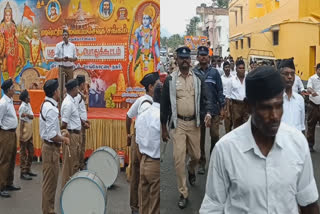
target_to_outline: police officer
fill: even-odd
[[[200,101],[205,95],[204,84],[201,84],[201,81],[191,69],[191,64],[190,49],[187,47],[181,47],[176,50],[177,54],[177,62],[179,69],[168,76],[165,81],[162,92],[161,101],[161,113],[162,137],[164,141],[168,141],[169,135],[167,128],[167,124],[169,121],[169,128],[173,128],[173,136],[174,158],[177,178],[178,188],[180,194],[180,198],[177,205],[182,209],[186,207],[188,202],[188,188],[186,182],[185,161],[187,152],[191,160],[188,165],[189,183],[193,186],[196,180],[195,169],[199,161],[200,155],[200,147],[199,143],[200,135]],[[211,119],[211,111],[208,110],[207,115],[204,117],[208,124]],[[207,104],[205,109],[209,109]]]
[[[206,97],[210,103],[212,107],[212,111],[209,113],[212,115],[211,122],[210,130],[211,142],[210,154],[215,144],[219,139],[219,129],[220,119],[219,115],[223,116],[223,110],[225,99],[224,99],[222,82],[218,70],[209,65],[210,58],[209,55],[209,49],[203,45],[198,47],[197,59],[199,63],[193,70],[196,75],[202,80],[202,84],[205,84],[206,88]],[[204,174],[205,172],[206,157],[205,154],[205,133],[206,127],[204,122],[204,118],[206,113],[206,109],[204,109],[204,104],[205,100],[201,100],[200,114],[201,128],[200,146],[201,150],[201,155],[199,163],[200,165],[198,171],[199,174]]]
[[[4,81],[1,87],[4,93],[3,97],[0,100],[0,162],[0,197],[11,197],[7,191],[19,190],[22,188],[13,186],[14,175],[14,171],[16,155],[17,146],[16,145],[16,130],[18,122],[15,109],[13,103],[14,87],[12,79]]]
[[[55,213],[54,208],[55,200],[55,196],[59,174],[59,165],[60,149],[61,143],[68,145],[70,141],[66,132],[62,135],[60,130],[59,119],[58,100],[59,102],[60,94],[58,88],[59,87],[58,80],[54,79],[55,80],[49,80],[45,83],[44,87],[45,95],[46,95],[44,103],[42,105],[40,112],[40,136],[43,141],[42,148],[43,181],[42,184],[42,210],[43,214],[51,214]]]

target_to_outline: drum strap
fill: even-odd
[[[42,104],[41,106],[40,113],[42,120],[46,121],[46,120],[43,115],[42,112],[43,105],[45,102],[49,102],[51,104],[53,105],[51,106],[55,106],[51,101],[47,100],[45,100]]]

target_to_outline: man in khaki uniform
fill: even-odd
[[[75,79],[68,81],[66,85],[67,95],[62,103],[61,110],[61,119],[62,123],[61,128],[63,129],[67,129],[70,135],[70,146],[63,146],[63,157],[62,180],[62,188],[63,188],[72,175],[79,171],[80,161],[80,154],[81,134],[80,136],[81,130],[81,122],[80,115],[78,109],[78,104],[74,98],[78,95],[79,90],[78,89],[78,81]]]
[[[18,123],[16,112],[14,108],[13,102],[12,98],[14,94],[14,87],[12,79],[4,81],[1,87],[4,93],[3,97],[0,100],[0,197],[11,197],[7,191],[19,190],[22,188],[13,186],[15,161],[17,148],[16,141],[16,130]]]
[[[39,124],[40,130],[40,136],[43,141],[42,148],[42,162],[43,170],[42,193],[42,214],[55,214],[54,208],[55,200],[55,195],[58,181],[59,173],[59,166],[60,150],[61,142],[68,145],[70,141],[69,140],[68,135],[65,131],[64,137],[61,133],[60,129],[58,103],[60,97],[58,80],[54,79],[55,80],[48,80],[44,86],[44,90],[46,95],[45,100],[41,107],[40,114],[40,120]]]
[[[19,108],[20,128],[20,165],[21,171],[20,178],[24,180],[31,180],[33,179],[29,176],[36,176],[36,174],[32,173],[31,170],[31,166],[34,153],[33,140],[33,134],[32,121],[34,117],[30,103],[30,100],[29,95],[27,90],[23,90],[20,95],[19,98],[22,102]]]
[[[167,128],[167,124],[169,120],[169,127],[174,128],[172,132],[173,136],[174,158],[177,177],[178,189],[180,193],[180,198],[178,204],[179,208],[183,209],[187,206],[188,200],[188,188],[186,182],[185,163],[186,155],[190,155],[190,160],[188,166],[189,181],[190,185],[194,185],[196,180],[195,169],[199,161],[200,155],[200,145],[199,141],[200,137],[200,99],[205,96],[204,84],[201,84],[201,81],[191,69],[190,49],[187,47],[181,47],[176,50],[177,54],[177,61],[179,69],[166,78],[162,92],[161,105],[161,113],[162,135],[164,141],[168,141],[169,136]],[[205,117],[206,125],[208,126],[211,120],[211,114],[207,113]]]

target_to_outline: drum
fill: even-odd
[[[120,163],[119,158],[117,154],[112,148],[105,146],[97,149],[89,158],[87,162],[87,169],[96,173],[103,182],[106,187],[108,188],[113,185],[117,177],[120,170]]]
[[[107,194],[106,189],[103,183],[99,177],[93,172],[85,170],[74,174],[64,187],[61,194],[60,201],[61,210],[62,214],[106,214]]]

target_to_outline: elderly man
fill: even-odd
[[[272,67],[263,66],[256,69],[248,74],[246,78],[246,96],[251,115],[250,119],[243,125],[224,136],[217,144],[212,154],[209,169],[205,196],[200,209],[200,214],[221,213],[237,214],[242,213],[249,213],[265,214],[269,213],[298,214],[300,209],[302,214],[319,214],[319,209],[317,204],[318,192],[313,173],[312,163],[306,139],[301,132],[281,122],[283,111],[283,96],[284,86],[280,74]]]

